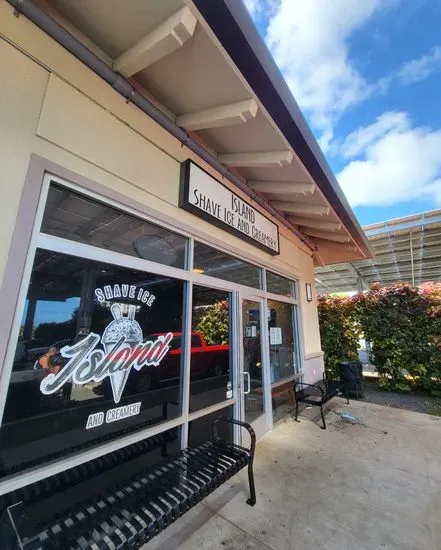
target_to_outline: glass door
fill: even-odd
[[[241,300],[241,321],[242,341],[240,361],[241,397],[242,418],[253,426],[258,438],[262,436],[269,428],[267,411],[268,407],[265,392],[266,373],[264,366],[266,364],[264,348],[265,341],[262,332],[263,300],[257,298]]]

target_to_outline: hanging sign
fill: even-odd
[[[263,249],[271,254],[275,255],[280,253],[278,225],[265,216],[190,160],[186,160],[181,166],[180,207],[229,232]]]
[[[270,345],[281,345],[282,343],[282,331],[281,327],[270,327]]]

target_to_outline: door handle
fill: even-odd
[[[242,374],[247,377],[248,387],[247,386],[247,391],[243,391],[243,395],[247,395],[249,394],[251,389],[250,380],[250,373],[247,371],[243,371]]]

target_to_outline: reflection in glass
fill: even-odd
[[[261,288],[261,269],[258,267],[226,254],[203,244],[196,242],[194,244],[194,271],[200,273],[235,283],[257,288]]]
[[[273,383],[295,374],[297,361],[297,352],[295,343],[294,320],[293,306],[285,303],[272,300],[268,300],[268,322],[270,358],[271,382]]]
[[[192,325],[192,335],[190,365],[190,412],[201,409],[233,397],[230,342],[231,320],[231,298],[229,292],[193,285]]]
[[[245,421],[250,423],[262,415],[264,410],[263,387],[263,372],[261,342],[261,326],[260,303],[248,300],[243,300],[242,305],[243,345],[243,372],[249,374],[250,392],[244,395],[245,417]],[[244,382],[245,388],[247,391],[247,375],[244,373]]]
[[[211,439],[212,435],[212,423],[215,418],[219,416],[225,416],[233,419],[233,406],[229,406],[200,417],[194,420],[189,423],[189,433],[188,442],[189,446],[198,446]],[[223,422],[218,422],[218,435],[222,438],[231,443],[233,442],[233,426],[231,423]]]
[[[180,414],[181,354],[180,342],[182,330],[183,292],[184,283],[164,276],[159,276],[50,251],[37,250],[13,364],[0,436],[0,474],[22,467],[28,462],[41,461],[102,441],[171,419]],[[101,421],[99,414],[127,405],[132,407]]]
[[[296,282],[287,278],[277,274],[270,271],[266,271],[267,291],[271,293],[278,294],[292,298],[296,298]]]
[[[272,402],[273,418],[273,422],[276,422],[287,415],[293,413],[295,406],[295,399],[293,391],[293,385],[292,381],[287,383],[282,383],[282,385],[272,389]]]
[[[296,306],[273,300],[268,300],[268,322],[270,361],[271,384],[274,384],[282,380],[293,376],[298,373],[300,368],[297,323],[297,306]],[[283,416],[293,410],[294,405],[292,392],[288,391],[292,388],[291,383],[286,385],[278,386],[272,393],[273,420],[275,421]]]
[[[162,264],[185,269],[186,246],[187,239],[166,229],[162,228],[95,200],[55,184],[51,184],[43,219],[41,232],[128,255],[138,257]]]

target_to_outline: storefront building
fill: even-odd
[[[302,117],[263,47],[240,2],[131,1],[111,10],[104,0],[90,4],[56,0],[49,2],[0,2],[0,61],[3,77],[0,90],[2,188],[0,249],[1,315],[0,348],[0,495],[146,438],[170,433],[168,453],[205,440],[215,415],[224,414],[250,422],[260,438],[293,406],[286,390],[295,378],[318,380],[323,370],[314,284],[314,266],[368,257],[371,251]]]

